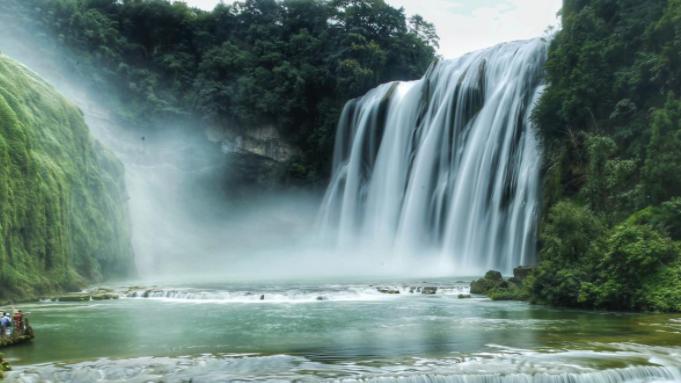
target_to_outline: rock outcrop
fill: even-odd
[[[483,278],[477,280],[472,282],[470,288],[471,294],[486,295],[494,300],[527,300],[529,296],[524,282],[527,277],[531,275],[533,268],[527,267],[518,267],[514,269],[514,276],[506,280],[503,277],[500,272],[492,270],[488,271]]]

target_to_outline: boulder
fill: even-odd
[[[432,295],[436,294],[437,290],[437,287],[429,286],[427,286],[422,288],[421,293],[425,295]]]
[[[63,295],[49,298],[54,301],[65,302],[84,302],[94,300],[109,300],[118,299],[120,295],[110,292],[105,292],[102,290],[96,290],[93,292],[84,292],[68,294]]]
[[[471,295],[469,294],[459,294],[458,297],[458,299],[466,299],[471,298]]]
[[[119,297],[117,294],[109,293],[99,293],[101,294],[93,295],[92,294],[91,299],[94,300],[98,301],[99,300],[112,300],[119,299]]]

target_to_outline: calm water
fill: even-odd
[[[524,382],[668,382],[681,381],[681,317],[671,315],[627,314],[560,310],[514,302],[495,302],[482,298],[458,299],[467,289],[465,284],[438,282],[438,294],[429,297],[411,289],[422,284],[415,283],[353,284],[294,284],[191,286],[119,290],[130,296],[116,301],[77,303],[45,303],[21,306],[30,316],[38,338],[31,344],[6,350],[5,355],[16,368],[7,381],[195,382],[244,380],[251,381],[313,381],[331,379],[399,381]],[[376,286],[400,290],[398,296],[377,293]]]

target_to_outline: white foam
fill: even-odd
[[[325,363],[298,356],[280,355],[267,356],[247,355],[209,355],[173,357],[149,357],[115,360],[107,359],[71,364],[44,364],[19,367],[7,375],[7,381],[13,383],[42,382],[114,382],[139,383],[153,381],[174,382],[214,382],[237,381],[261,382],[284,381],[309,382],[403,382],[508,383],[656,383],[681,381],[680,361],[672,356],[678,354],[679,349],[615,344],[612,351],[562,350],[546,352],[498,347],[491,347],[492,352],[457,356],[442,359],[410,358],[401,360]],[[656,363],[635,362],[652,355],[656,357]],[[597,364],[604,361],[621,367],[599,368]]]
[[[422,285],[389,285],[332,285],[311,289],[304,288],[260,289],[249,290],[241,289],[211,289],[189,288],[148,288],[129,290],[122,292],[123,297],[134,299],[147,299],[159,301],[179,303],[209,303],[213,304],[256,303],[287,303],[291,304],[333,301],[375,301],[397,299],[407,297],[424,297],[428,296],[441,297],[456,297],[469,294],[471,288],[466,284],[443,286],[428,286],[437,288],[434,294],[424,294]]]

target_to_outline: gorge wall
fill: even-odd
[[[51,291],[76,289],[86,283],[108,277],[124,276],[131,271],[133,257],[128,230],[127,196],[123,179],[124,170],[120,162],[104,148],[92,139],[80,111],[62,97],[50,86],[24,67],[4,56],[0,56],[0,299],[18,299],[37,296]]]

